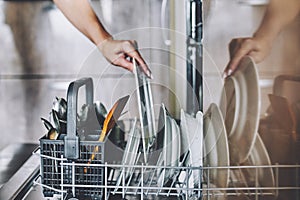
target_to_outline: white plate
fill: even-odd
[[[169,120],[167,120],[167,116],[166,111],[164,104],[162,104],[160,109],[159,118],[159,124],[158,126],[160,130],[161,128],[163,133],[162,135],[162,139],[160,140],[162,143],[162,147],[161,145],[162,151],[157,164],[159,166],[166,167],[170,155],[167,154],[172,151],[171,142],[171,133],[170,135],[171,128],[171,124],[169,124]],[[165,168],[161,168],[157,170],[157,174],[158,178],[157,180],[157,184],[159,187],[163,187],[166,177],[166,170]]]
[[[180,154],[180,134],[178,125],[177,125],[175,120],[171,118],[171,117],[168,113],[163,103],[160,110],[159,121],[159,127],[164,129],[163,130],[163,139],[162,154],[159,159],[158,164],[164,167],[174,167],[178,166],[179,162]],[[167,168],[163,168],[158,170],[157,169],[158,183],[157,183],[159,187],[162,187],[168,180],[172,178],[174,171],[174,169]]]
[[[138,152],[138,148],[140,143],[140,138],[141,138],[139,130],[136,126],[137,120],[136,118],[135,118],[131,129],[129,134],[128,135],[128,139],[123,156],[121,165],[127,165],[131,166],[135,165],[135,163],[137,159]],[[115,191],[119,188],[118,187],[120,184],[123,177],[123,173],[125,173],[125,179],[129,178],[133,172],[133,167],[125,167],[123,168],[122,169],[120,175],[118,178]]]
[[[248,159],[243,163],[243,165],[250,166],[270,166],[271,162],[268,153],[264,144],[258,133],[257,135],[255,143],[255,144],[250,154]],[[268,167],[266,168],[257,168],[258,182],[259,186],[262,187],[275,187],[275,183],[274,174],[272,168]],[[245,169],[243,170],[242,170],[246,178],[247,182],[249,186],[255,186],[256,169]]]
[[[230,158],[230,162],[234,165],[239,164],[245,161],[254,145],[257,133],[259,120],[260,106],[260,92],[258,79],[258,75],[255,64],[251,57],[244,57],[239,65],[239,70],[235,72],[233,76],[228,77],[225,81],[222,99],[220,105],[224,118],[226,128],[228,135]]]
[[[203,150],[203,154],[204,158],[203,163],[204,167],[208,166],[213,167],[224,167],[229,166],[229,154],[227,136],[225,127],[221,112],[217,105],[213,103],[209,107],[204,116],[203,122],[203,126],[204,130],[203,131],[204,137],[203,146],[204,146]],[[229,169],[223,168],[225,169],[210,169],[209,174],[210,182],[214,184],[218,187],[223,187],[223,188],[227,187],[229,178]],[[203,173],[207,173],[206,169]]]
[[[196,118],[186,113],[182,110],[181,111],[181,122],[180,126],[181,130],[181,155],[184,155],[188,150],[189,152],[189,157],[187,160],[186,164],[193,167],[198,167],[203,166],[203,151],[202,153],[203,147],[203,114],[200,112],[197,113]],[[200,174],[198,170],[193,170],[193,181],[195,185],[198,185],[199,181],[199,176]]]
[[[171,149],[172,147],[171,154],[170,152],[171,158],[170,163],[168,163],[166,164],[173,167],[177,167],[179,165],[180,155],[180,147],[181,149],[180,140],[180,131],[179,127],[174,119],[169,115],[168,116],[168,120],[170,121],[171,125],[172,128],[170,129],[172,130],[171,133],[172,137],[171,138]],[[174,168],[170,170],[170,177],[171,175],[172,177],[175,170]]]

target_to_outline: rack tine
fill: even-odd
[[[181,169],[176,169],[175,172],[176,173],[173,179],[172,183],[168,192],[168,195],[166,196],[169,196],[172,189],[174,185],[178,179],[179,174],[180,176]]]
[[[190,194],[190,188],[191,190],[189,183],[191,175],[192,177],[192,172],[191,168],[188,168],[187,171],[188,171],[187,175],[188,175],[186,182],[187,186],[187,196],[191,195]],[[189,167],[191,167],[190,165]]]
[[[137,195],[139,188],[141,184],[141,182],[139,182],[136,189],[135,194],[136,195]]]
[[[258,172],[258,168],[255,168],[255,184],[256,190],[255,191],[256,195],[255,193],[255,199],[258,200],[258,189],[257,188],[259,187]]]
[[[231,175],[230,178],[232,182],[233,186],[233,188],[236,188],[234,189],[236,193],[239,193],[239,190],[235,189],[237,188],[236,182],[235,181],[238,181],[238,177],[235,170],[230,170]],[[235,177],[235,180],[234,179]]]
[[[115,186],[116,186],[113,192],[111,193],[115,194],[118,189],[120,184],[122,180],[123,179],[124,179],[125,172],[124,168],[122,168],[121,173],[117,181]]]
[[[239,170],[241,179],[242,179],[242,181],[245,185],[246,188],[250,187],[249,186],[245,177],[244,173],[243,173],[241,168],[237,169]],[[249,189],[247,190],[248,194],[250,194],[250,190]],[[242,193],[244,193],[243,191]]]
[[[152,169],[152,175],[150,179],[150,181],[148,185],[150,187],[152,184],[155,174],[155,169],[156,168]],[[145,193],[147,196],[149,192],[149,188],[148,188]]]
[[[113,176],[114,178],[115,172],[116,170],[113,168],[111,168],[110,175],[109,173],[108,180],[114,181],[113,180]]]
[[[138,184],[138,186],[140,186],[142,181],[143,181],[142,178],[140,178]],[[137,187],[136,192],[137,194],[138,189]],[[144,172],[140,172],[139,174],[143,173]]]
[[[201,199],[201,192],[200,188],[202,187],[201,179],[202,175],[202,168],[200,167],[199,169],[195,169],[193,170],[197,170],[199,178],[198,181],[196,189],[197,187],[197,195],[198,199]]]
[[[184,177],[184,180],[181,182],[180,181],[177,183],[180,189],[179,190],[179,195],[182,195],[183,194],[183,190],[185,183],[184,184],[185,180],[184,182],[185,178]],[[181,172],[185,172],[185,176],[186,178],[186,172],[184,171]],[[181,173],[180,172],[180,174],[181,174]],[[180,178],[180,175],[179,176]]]
[[[170,195],[171,189],[174,185],[176,181],[177,181],[181,171],[182,170],[177,168],[175,171],[176,172],[177,170],[177,172],[174,178],[173,179],[172,183],[170,187],[171,187],[168,192],[168,196]],[[182,167],[184,163],[187,158],[188,154],[189,156],[189,151],[187,151],[184,155],[184,156],[181,162],[179,162],[178,167]]]
[[[123,174],[123,177],[121,178],[122,180],[122,187],[123,185],[122,192],[122,198],[125,199],[125,194],[126,194],[124,186],[125,186],[125,184],[126,180],[124,179],[126,179],[125,175],[125,171]]]
[[[210,188],[210,171],[211,170],[207,169],[207,188]],[[208,200],[210,199],[210,194],[208,189],[207,192]],[[209,165],[208,166],[209,168]]]
[[[147,174],[146,180],[145,180],[144,184],[147,184],[150,180],[151,182],[153,170],[150,170],[146,172]],[[147,168],[147,167],[146,166],[146,168]],[[145,171],[146,171],[146,170],[145,169]]]
[[[164,156],[162,154],[164,153],[160,152],[160,154],[156,164],[156,166],[158,166],[157,170],[160,172],[157,174],[157,181],[159,178],[161,172],[162,174],[164,169],[165,170],[162,166],[160,166],[159,162],[161,161],[161,157]],[[158,197],[160,190],[161,192],[161,189],[157,189],[156,197],[157,195]]]
[[[131,167],[129,174],[130,172],[130,176],[126,186],[127,186],[125,190],[125,195],[127,191],[127,190],[133,176],[133,167]],[[141,155],[141,152],[138,153],[135,163],[133,164],[136,165]]]

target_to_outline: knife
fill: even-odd
[[[126,96],[121,98],[113,105],[113,106],[107,115],[107,116],[104,121],[103,127],[98,141],[101,142],[103,142],[108,132],[113,128],[115,124],[118,120],[129,98],[129,95]],[[96,152],[100,151],[99,150],[99,148],[97,145],[94,149],[92,154],[88,162],[89,165],[95,157]],[[84,173],[87,173],[87,169],[85,166],[84,171]]]

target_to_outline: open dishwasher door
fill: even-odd
[[[35,192],[35,187],[33,185],[34,180],[38,177],[39,173],[40,160],[39,156],[32,155],[33,150],[39,146],[36,144],[14,144],[9,146],[0,152],[1,168],[0,170],[1,174],[2,185],[0,188],[0,199],[11,200],[27,199],[36,200],[34,199],[40,200],[44,198],[41,192]],[[29,197],[27,195],[34,192],[35,198],[33,196]]]

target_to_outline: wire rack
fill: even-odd
[[[299,200],[300,188],[300,165],[282,165],[281,164],[256,166],[251,165],[231,166],[207,166],[195,167],[183,165],[185,159],[180,160],[178,165],[166,167],[159,164],[147,165],[136,161],[134,165],[125,165],[117,161],[114,163],[105,162],[105,158],[111,155],[105,155],[105,148],[109,148],[106,142],[88,141],[81,140],[76,134],[76,127],[77,95],[79,87],[86,86],[86,102],[92,106],[93,92],[92,81],[89,77],[73,82],[68,89],[68,112],[68,118],[69,128],[66,135],[63,140],[50,140],[44,137],[40,139],[40,150],[34,153],[41,157],[41,164],[40,175],[33,183],[42,186],[44,196],[48,199],[57,199],[61,200],[68,199],[92,200],[131,199],[177,199],[188,200],[192,199],[207,200],[221,200],[277,199],[284,200],[288,199]],[[126,123],[124,133],[128,134],[132,124],[131,118]],[[92,153],[96,153],[95,159],[89,165],[88,163]],[[140,151],[134,160],[139,161],[143,156]]]
[[[103,193],[102,189],[92,187],[77,187],[76,189],[73,187],[66,187],[69,185],[103,185],[103,176],[104,172],[102,166],[83,167],[79,164],[85,164],[89,161],[90,155],[94,150],[97,146],[98,150],[95,154],[96,159],[93,160],[93,163],[98,164],[103,163],[104,156],[103,149],[104,144],[99,142],[85,141],[80,142],[80,158],[76,160],[76,164],[71,164],[75,161],[68,159],[63,159],[62,157],[64,153],[64,145],[65,145],[63,140],[51,140],[43,138],[40,141],[41,163],[41,180],[43,184],[48,187],[43,187],[43,193],[45,197],[51,197],[56,194],[61,194],[61,185],[63,185],[64,193],[72,194],[72,196],[79,196],[83,199],[83,196],[95,197],[94,199],[98,199],[96,197],[102,197]]]
[[[123,198],[132,199],[199,199],[207,200],[212,199],[292,199],[298,200],[300,193],[299,179],[300,165],[285,165],[251,166],[186,167],[168,167],[140,165],[127,165],[103,163],[101,164],[97,163],[91,164],[75,162],[71,162],[62,155],[60,158],[44,155],[40,153],[36,153],[44,159],[54,162],[58,162],[59,170],[55,177],[60,179],[59,187],[53,187],[53,184],[43,183],[38,178],[34,184],[41,185],[47,192],[52,191],[53,196],[47,198],[54,199],[68,199],[74,197],[81,199],[119,199]],[[82,182],[78,181],[78,172],[82,171],[87,168],[98,171],[103,170],[103,178],[98,176],[100,180],[89,182]],[[225,170],[229,172],[228,184],[224,187],[219,187],[209,179],[209,174],[216,170]],[[164,185],[159,187],[157,172],[160,170],[172,171],[173,177]],[[262,185],[260,182],[260,176],[263,170],[272,170],[274,173],[274,182],[270,182]],[[237,175],[244,170],[253,172],[251,180],[244,180]],[[194,172],[198,173],[201,178],[199,183],[195,184],[192,179]],[[80,198],[78,191],[88,191],[89,197]],[[125,177],[126,172],[132,172],[129,177]],[[98,191],[97,195],[93,195],[92,191]]]

